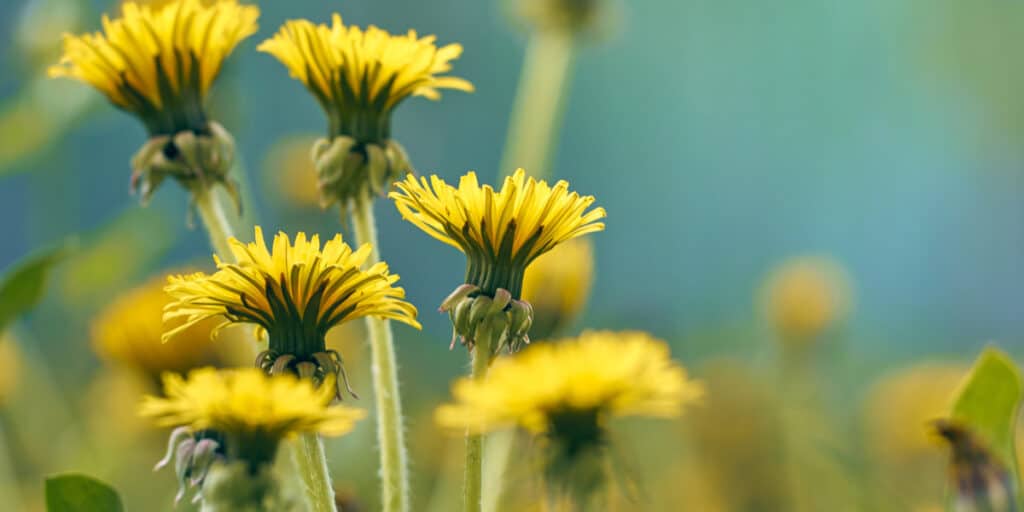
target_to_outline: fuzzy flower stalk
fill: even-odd
[[[464,79],[445,75],[463,50],[459,44],[436,45],[434,36],[419,36],[414,29],[400,35],[392,34],[372,25],[365,29],[345,25],[340,15],[334,14],[330,25],[294,20],[286,22],[275,36],[259,45],[259,50],[274,56],[308,89],[324,110],[328,121],[327,135],[314,144],[312,152],[322,207],[339,204],[343,223],[350,209],[357,242],[378,245],[373,208],[373,196],[385,192],[394,180],[412,170],[408,155],[400,143],[392,137],[391,116],[395,108],[407,98],[415,95],[438,101],[441,88],[472,92],[473,85]],[[408,511],[409,482],[393,336],[390,324],[385,320],[368,319],[377,415],[384,510],[390,511]],[[380,255],[372,253],[369,262],[376,262]]]
[[[336,436],[349,432],[356,421],[364,417],[364,410],[330,404],[335,395],[329,386],[315,387],[311,381],[286,374],[270,376],[255,368],[218,371],[209,367],[189,372],[187,378],[171,373],[164,375],[164,397],[148,396],[141,407],[141,415],[153,418],[159,426],[176,427],[171,437],[167,456],[157,466],[157,470],[173,461],[180,486],[178,500],[183,497],[190,486],[196,489],[193,501],[202,501],[202,510],[212,512],[228,511],[253,512],[296,509],[294,499],[283,494],[280,480],[272,468],[281,440],[308,433]]]
[[[173,0],[154,7],[134,2],[124,2],[120,18],[102,17],[102,32],[80,35],[65,34],[61,61],[49,69],[50,77],[67,77],[90,85],[103,94],[115,106],[133,115],[143,123],[150,137],[132,159],[131,188],[141,193],[142,202],[146,203],[164,179],[172,178],[188,190],[209,231],[215,248],[220,252],[231,231],[222,206],[212,190],[213,185],[221,185],[238,204],[238,186],[227,176],[234,160],[235,143],[229,132],[207,114],[206,104],[209,93],[226,59],[239,43],[256,32],[259,8],[232,0]]]
[[[251,323],[268,339],[268,349],[258,356],[256,365],[268,374],[295,374],[330,389],[331,396],[341,397],[346,388],[351,394],[341,354],[326,348],[325,336],[328,330],[345,322],[365,317],[397,320],[419,329],[415,307],[404,300],[404,289],[394,286],[400,276],[389,273],[387,263],[366,264],[373,248],[367,243],[353,251],[338,235],[321,246],[319,237],[298,233],[293,243],[284,232],[275,236],[272,249],[268,250],[261,228],[256,227],[254,242],[245,244],[235,239],[228,241],[236,263],[228,263],[215,256],[218,269],[214,274],[199,273],[169,277],[166,290],[174,300],[165,307],[164,322],[182,321],[179,326],[165,333],[165,340],[172,340],[191,325],[213,317],[221,319],[221,327],[237,323]],[[333,510],[333,499],[322,446],[313,434],[301,436],[300,470],[312,497],[315,511]]]
[[[562,501],[568,496],[582,511],[608,478],[606,460],[611,440],[607,427],[612,418],[627,416],[670,418],[678,416],[684,406],[699,400],[703,392],[702,385],[688,379],[684,369],[671,360],[667,344],[642,332],[588,331],[579,336],[536,345],[512,357],[501,358],[494,363],[486,379],[462,378],[453,385],[454,402],[438,407],[435,418],[445,428],[482,433],[518,427],[535,437],[542,460],[543,474],[553,494],[549,499]]]

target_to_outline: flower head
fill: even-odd
[[[224,318],[221,326],[234,323],[252,323],[269,336],[269,351],[261,355],[261,365],[269,371],[293,370],[320,378],[322,374],[342,371],[340,357],[337,353],[326,351],[324,338],[328,330],[341,323],[365,316],[388,318],[419,328],[415,307],[404,301],[404,289],[393,286],[400,276],[389,274],[387,264],[382,262],[363,269],[372,247],[367,244],[354,251],[337,235],[321,247],[318,235],[307,239],[305,233],[298,233],[293,244],[283,232],[275,236],[272,249],[268,251],[261,229],[256,227],[254,243],[244,244],[235,239],[229,240],[237,264],[224,262],[215,256],[218,271],[210,275],[201,273],[169,277],[166,289],[175,300],[165,307],[164,322],[184,319],[183,324],[164,333],[164,340],[172,339],[190,326],[212,317]]]
[[[551,445],[545,449],[548,478],[586,480],[584,487],[590,488],[602,478],[603,465],[594,460],[607,443],[606,424],[609,418],[623,416],[641,416],[667,418],[677,416],[684,405],[699,399],[702,393],[702,386],[687,379],[685,370],[671,361],[667,344],[641,332],[588,331],[576,338],[535,345],[515,356],[497,359],[484,379],[461,379],[453,385],[454,403],[443,405],[436,411],[436,419],[443,427],[479,433],[517,426],[541,437]]]
[[[331,26],[300,20],[288,21],[275,36],[259,45],[259,50],[271,54],[284,64],[292,76],[303,83],[320,103],[328,117],[328,136],[314,144],[313,155],[318,174],[321,203],[327,205],[338,201],[345,209],[351,200],[363,194],[384,192],[393,180],[411,170],[407,154],[400,144],[391,137],[391,113],[397,105],[410,96],[420,96],[435,100],[440,99],[440,89],[473,90],[472,84],[464,79],[445,75],[462,52],[462,47],[456,43],[438,47],[433,36],[420,37],[413,29],[403,35],[393,35],[372,25],[365,29],[344,24],[340,15],[334,14]]]
[[[404,218],[435,238],[464,252],[467,258],[466,284],[455,291],[442,305],[442,311],[450,311],[456,333],[471,345],[483,334],[495,338],[492,351],[507,346],[513,349],[529,339],[526,334],[532,322],[532,307],[520,299],[524,273],[531,262],[563,242],[586,234],[603,230],[606,211],[601,207],[590,209],[595,197],[570,192],[568,182],[560,181],[553,186],[526,176],[521,168],[506,178],[500,192],[488,185],[480,186],[473,171],[462,177],[458,187],[452,187],[436,176],[418,179],[411,175],[396,184],[397,190],[389,194]],[[470,302],[476,302],[481,297],[486,299],[472,315]],[[501,314],[509,317],[502,321]]]
[[[764,296],[764,303],[767,315],[783,341],[800,344],[813,342],[828,330],[842,321],[850,310],[851,296],[848,278],[842,267],[830,260],[813,257],[804,257],[790,260],[772,272],[767,281]]]
[[[133,2],[124,2],[120,19],[103,16],[103,31],[79,36],[65,34],[63,58],[49,70],[50,76],[73,78],[93,86],[117,106],[140,117],[152,135],[171,135],[186,129],[200,134],[209,132],[203,103],[226,58],[241,41],[256,32],[259,7],[242,5],[234,0],[178,0],[153,8]]]
[[[225,355],[214,345],[210,343],[211,332],[216,323],[213,319],[199,322],[183,330],[178,336],[174,344],[163,344],[160,339],[166,328],[162,320],[163,309],[171,300],[164,290],[165,278],[156,278],[119,296],[95,317],[92,327],[93,348],[102,358],[113,363],[141,373],[157,383],[164,372],[183,373],[196,368],[225,362]]]
[[[440,98],[439,89],[473,90],[472,84],[461,78],[440,75],[451,70],[451,62],[461,55],[462,45],[451,44],[438,48],[433,35],[420,37],[414,29],[403,35],[393,35],[371,24],[366,30],[344,24],[340,15],[334,13],[331,26],[314,24],[306,20],[292,20],[287,22],[274,37],[262,43],[259,50],[273,55],[285,65],[293,77],[302,82],[319,101],[330,119],[330,136],[349,135],[362,142],[376,142],[390,137],[390,113],[401,101],[410,96],[421,96],[435,100]]]
[[[608,0],[512,0],[514,12],[538,30],[564,33],[570,35],[575,35],[592,30],[605,22],[610,7]]]
[[[530,334],[533,339],[547,339],[562,330],[577,317],[584,308],[588,300],[593,279],[594,263],[593,245],[587,238],[578,238],[567,241],[539,258],[527,270],[524,276],[523,296],[534,308],[534,319]]]
[[[288,374],[268,376],[256,368],[225,370],[203,368],[189,373],[187,377],[170,373],[164,375],[164,397],[148,396],[142,405],[140,415],[154,418],[159,426],[185,427],[191,432],[214,431],[223,436],[229,460],[243,460],[255,466],[272,461],[279,440],[301,433],[313,432],[333,436],[345,434],[365,415],[365,411],[340,405],[329,405],[334,397],[334,391],[325,386],[318,388],[311,382]]]

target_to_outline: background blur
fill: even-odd
[[[625,422],[618,448],[648,496],[641,510],[674,510],[681,501],[695,510],[816,510],[827,503],[851,509],[926,510],[942,501],[943,450],[928,442],[924,425],[938,410],[975,352],[988,341],[1021,356],[1024,283],[1024,78],[1017,51],[1024,42],[1024,4],[992,0],[867,0],[861,1],[641,0],[614,4],[610,26],[583,44],[576,65],[552,172],[608,209],[608,230],[594,236],[596,271],[590,306],[577,326],[646,329],[671,342],[674,355],[709,385],[707,404],[678,422]],[[89,330],[95,315],[119,294],[170,268],[212,266],[206,233],[188,227],[187,196],[174,182],[163,185],[145,210],[128,193],[129,159],[146,137],[141,125],[82,84],[45,79],[43,70],[57,59],[60,32],[97,30],[101,13],[117,9],[113,2],[64,0],[5,0],[0,9],[0,269],[37,250],[76,236],[80,249],[57,270],[42,304],[7,332],[16,354],[0,424],[7,442],[6,471],[18,484],[3,486],[31,511],[40,506],[42,476],[57,471],[80,470],[105,478],[123,492],[129,510],[169,509],[175,486],[170,471],[148,474],[162,448],[164,433],[131,419],[140,391],[115,382],[90,347]],[[277,61],[254,48],[290,17],[326,21],[338,10],[349,24],[376,24],[396,33],[411,28],[466,47],[453,72],[477,85],[476,94],[447,93],[440,103],[411,99],[395,114],[395,133],[419,170],[453,180],[471,168],[493,182],[498,168],[527,35],[500,0],[367,1],[261,2],[260,32],[235,51],[215,88],[210,110],[238,141],[247,192],[246,215],[269,231],[335,233],[338,218],[310,203],[309,141],[326,129],[319,106]],[[423,333],[397,327],[418,510],[451,510],[458,490],[460,440],[445,438],[431,426],[430,413],[465,366],[465,354],[447,351],[451,328],[434,307],[463,277],[464,258],[402,222],[389,201],[378,201],[383,255],[422,314]],[[849,317],[799,355],[779,342],[760,305],[771,270],[804,254],[820,257],[845,270]],[[366,421],[356,433],[331,443],[333,473],[340,487],[372,511],[376,500],[372,421]],[[350,373],[369,395],[368,359],[353,342]]]

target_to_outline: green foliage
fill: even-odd
[[[59,246],[42,251],[23,260],[15,265],[5,274],[0,282],[0,332],[4,331],[8,324],[20,315],[33,307],[40,301],[44,292],[46,282],[52,268],[64,258],[70,250],[71,244],[66,243]]]
[[[79,474],[64,474],[47,478],[45,485],[46,508],[47,512],[122,512],[124,508],[118,493],[110,486],[93,478]]]
[[[1016,418],[1019,404],[1024,395],[1020,374],[1014,362],[1003,351],[990,347],[984,350],[977,360],[955,396],[951,417],[955,421],[969,428],[975,435],[980,436],[997,456],[1016,473],[1014,439]]]

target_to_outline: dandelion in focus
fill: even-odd
[[[532,339],[547,339],[558,334],[574,321],[584,309],[589,298],[593,279],[594,267],[593,245],[588,239],[576,238],[559,245],[548,253],[538,258],[525,272],[522,293],[523,299],[532,305],[534,314],[533,322],[529,334]]]
[[[601,207],[590,209],[595,198],[570,192],[568,182],[560,181],[552,187],[545,182],[528,178],[522,168],[506,179],[499,192],[488,185],[480,186],[473,171],[462,177],[458,187],[452,187],[436,176],[418,179],[411,175],[396,184],[397,190],[390,194],[403,218],[437,239],[458,249],[467,255],[466,283],[459,287],[442,303],[441,310],[450,314],[453,326],[453,347],[457,337],[470,348],[483,341],[486,353],[495,354],[502,349],[517,350],[529,340],[528,335],[533,319],[532,306],[522,298],[523,275],[534,260],[566,241],[604,229],[605,210]]]
[[[256,32],[259,7],[243,5],[234,0],[178,0],[153,7],[125,1],[119,18],[103,17],[103,31],[84,35],[65,35],[63,57],[49,71],[50,76],[71,78],[90,85],[105,95],[110,102],[140,119],[148,131],[150,139],[132,160],[132,186],[140,189],[144,202],[165,178],[172,177],[194,192],[218,182],[235,194],[235,186],[226,178],[234,157],[234,142],[229,133],[207,115],[205,104],[208,94],[226,59],[240,42]]]
[[[164,376],[164,397],[146,397],[139,414],[154,419],[158,425],[176,427],[167,456],[158,466],[167,464],[174,454],[183,494],[186,485],[201,486],[201,499],[221,507],[215,510],[249,510],[255,503],[269,508],[252,510],[275,510],[281,506],[277,493],[279,485],[271,471],[280,441],[298,434],[311,433],[333,436],[345,434],[365,415],[364,411],[340,405],[329,405],[335,396],[330,386],[317,388],[310,382],[288,374],[268,376],[258,369],[219,370],[204,368],[189,373],[187,378],[169,373]]]
[[[217,321],[211,320],[199,322],[180,332],[174,344],[164,344],[161,340],[166,327],[162,319],[164,308],[172,299],[164,290],[166,279],[156,278],[119,296],[97,315],[92,326],[93,348],[104,360],[143,376],[151,383],[158,383],[165,372],[183,373],[204,366],[227,366],[237,361],[223,347],[210,343],[211,333]]]
[[[514,356],[496,360],[486,379],[461,379],[452,386],[454,402],[437,408],[436,419],[443,427],[480,433],[518,427],[540,438],[544,455],[544,474],[556,488],[576,496],[587,496],[603,484],[605,475],[604,454],[609,442],[607,427],[610,419],[627,416],[670,418],[678,416],[683,407],[700,399],[703,386],[688,379],[684,369],[672,361],[667,344],[641,332],[588,331],[578,337],[537,345]]]
[[[387,264],[382,262],[363,269],[363,265],[372,249],[367,244],[354,251],[337,235],[321,247],[318,235],[308,238],[301,231],[292,243],[285,233],[275,235],[272,249],[268,251],[261,228],[256,227],[254,242],[245,244],[233,238],[228,242],[238,263],[228,263],[215,256],[218,271],[209,275],[202,273],[169,277],[166,290],[174,299],[165,309],[164,322],[182,321],[180,325],[166,332],[163,339],[172,340],[194,325],[211,318],[221,318],[218,328],[235,323],[253,323],[269,342],[269,348],[258,356],[257,365],[269,373],[293,372],[319,381],[329,374],[340,374],[340,381],[347,381],[341,355],[325,348],[325,335],[330,329],[347,321],[368,316],[392,319],[420,328],[416,318],[416,308],[404,300],[404,289],[393,286],[400,277],[389,273]]]
[[[852,300],[848,276],[840,265],[830,260],[814,257],[803,257],[789,260],[771,272],[765,284],[763,304],[767,317],[782,341],[792,345],[804,345],[816,341],[829,330],[840,324],[847,317],[852,305]]]
[[[318,141],[313,148],[323,205],[338,202],[346,210],[351,201],[369,193],[381,193],[392,181],[411,170],[406,151],[391,136],[391,115],[395,108],[409,96],[419,96],[438,101],[442,88],[473,92],[472,83],[446,74],[463,51],[459,44],[435,45],[435,36],[419,36],[414,29],[403,35],[394,35],[372,25],[365,29],[344,24],[340,15],[334,14],[330,26],[303,20],[288,21],[275,36],[259,45],[259,50],[273,55],[288,69],[292,77],[302,82],[322,106],[328,118],[327,137]]]

